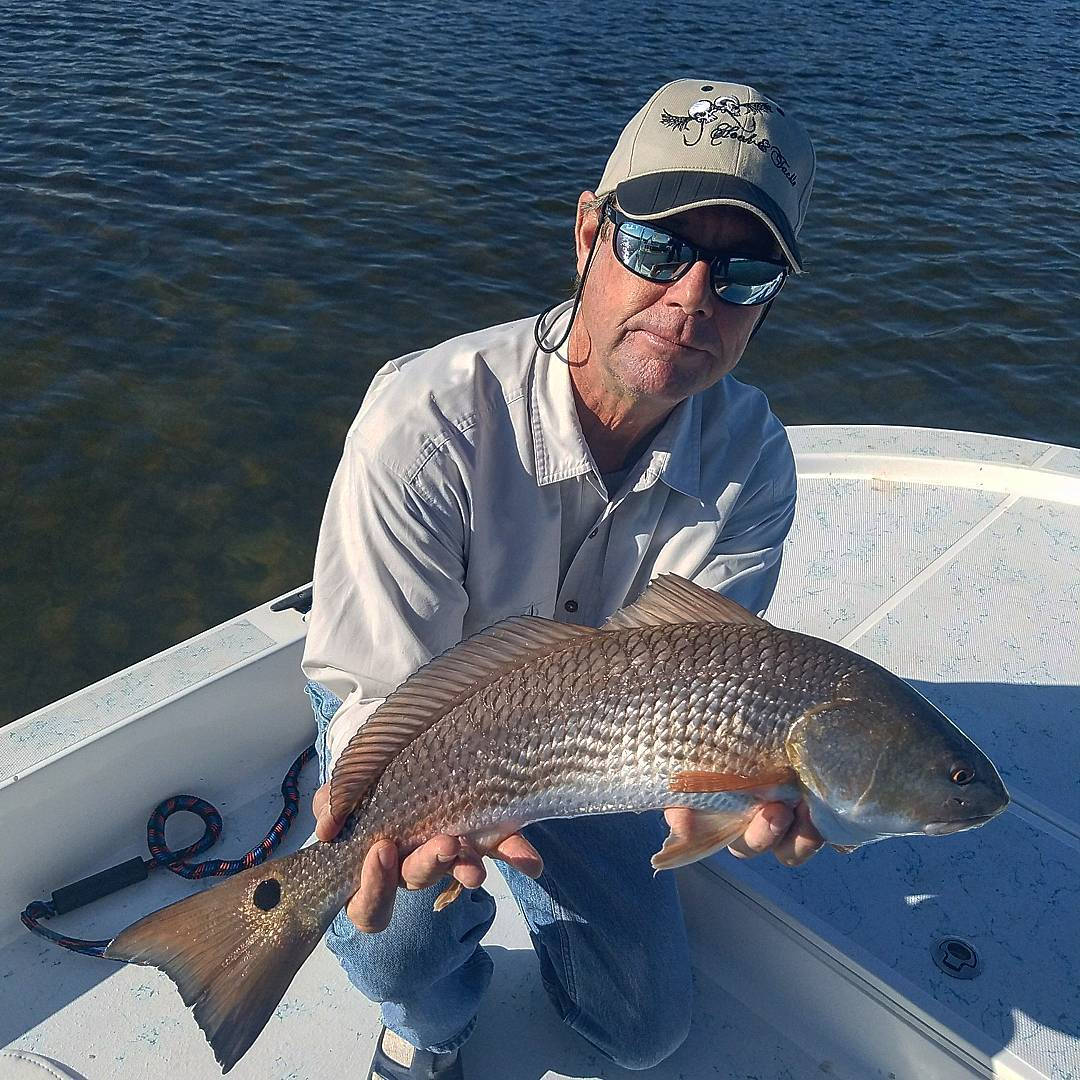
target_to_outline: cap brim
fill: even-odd
[[[620,209],[629,216],[642,220],[653,220],[701,206],[726,205],[742,207],[758,216],[775,236],[791,266],[799,273],[803,270],[801,255],[790,223],[776,202],[761,188],[740,177],[704,171],[669,171],[629,179],[618,184],[615,193]]]

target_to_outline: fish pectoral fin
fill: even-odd
[[[748,810],[720,812],[698,811],[680,817],[679,825],[673,826],[661,850],[652,857],[651,864],[655,870],[671,869],[695,862],[725,847],[740,836],[757,810],[756,806]]]
[[[674,773],[669,777],[669,790],[673,792],[716,792],[742,790],[759,788],[766,789],[772,787],[791,783],[797,780],[797,774],[790,766],[781,766],[749,775],[723,772],[682,770]]]
[[[857,850],[859,845],[844,845],[832,844],[831,846],[834,851],[841,854],[849,854]]]
[[[434,911],[441,911],[457,900],[463,891],[463,887],[462,883],[456,880],[452,880],[451,884],[446,887],[437,897],[434,902],[433,907]]]

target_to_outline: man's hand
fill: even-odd
[[[805,802],[799,802],[794,809],[783,803],[769,803],[762,805],[747,827],[742,837],[730,844],[728,850],[738,858],[751,858],[770,850],[783,865],[793,867],[803,864],[823,846],[824,840],[813,825]]]
[[[794,809],[781,802],[762,804],[747,825],[742,835],[727,847],[730,852],[738,858],[750,858],[769,850],[773,851],[778,861],[788,866],[797,866],[809,859],[822,845],[824,841],[811,822],[805,803],[799,802]],[[706,818],[699,821],[696,816],[702,812],[680,807],[670,807],[665,810],[666,821],[673,834],[680,837],[697,836],[702,827],[713,830],[717,827]],[[707,840],[707,836],[701,832],[700,840]]]
[[[441,834],[430,839],[401,861],[396,844],[388,840],[378,842],[368,851],[363,864],[360,889],[349,899],[346,909],[349,918],[362,931],[376,933],[389,926],[398,887],[414,890],[424,889],[449,874],[467,888],[480,887],[486,876],[482,856],[462,838]],[[519,834],[515,834],[502,841],[493,851],[484,853],[506,862],[531,878],[539,877],[544,867],[538,852]],[[326,783],[318,789],[313,798],[313,810],[316,820],[316,837],[327,842],[339,832],[344,822],[331,816],[329,806],[330,785]]]

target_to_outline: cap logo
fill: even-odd
[[[780,148],[764,137],[758,137],[756,116],[774,112],[784,117],[783,109],[768,101],[751,101],[741,102],[733,96],[721,96],[714,99],[698,99],[690,105],[685,116],[671,114],[664,108],[660,122],[665,126],[683,133],[683,144],[688,147],[696,146],[702,139],[706,126],[718,121],[710,133],[710,143],[715,146],[725,139],[733,139],[746,144],[756,146],[763,154],[767,154],[792,186],[796,186],[798,177]],[[699,125],[696,135],[692,140],[686,135],[693,123]]]

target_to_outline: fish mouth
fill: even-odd
[[[937,836],[950,834],[978,827],[990,821],[996,815],[990,814],[959,820],[935,822],[928,823],[923,830],[926,835]]]

